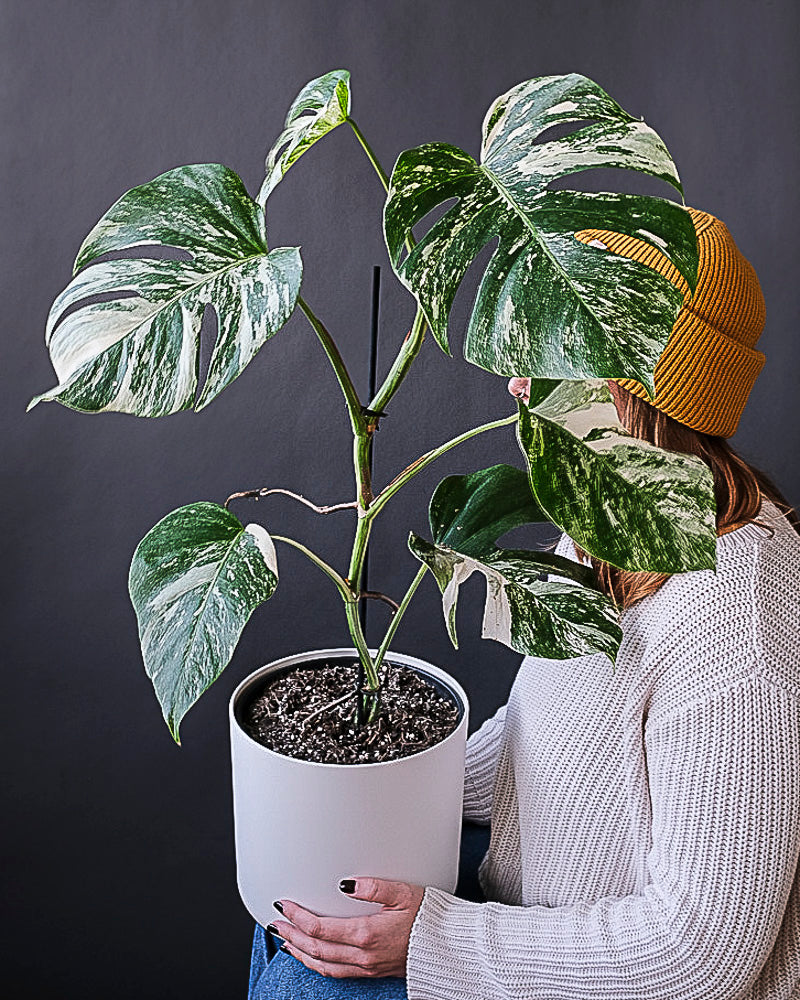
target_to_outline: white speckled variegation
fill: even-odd
[[[265,208],[268,197],[287,171],[316,141],[341,124],[345,122],[350,110],[350,73],[345,70],[335,70],[311,81],[302,89],[288,111],[284,129],[268,153],[266,161],[266,175],[257,199],[261,206]]]
[[[548,183],[573,172],[611,166],[653,175],[681,190],[675,165],[661,139],[647,124],[630,116],[599,87],[583,76],[573,74],[527,80],[497,99],[485,116],[480,164],[459,148],[443,143],[428,144],[401,153],[394,168],[384,214],[384,231],[390,258],[397,275],[417,299],[440,346],[449,353],[447,323],[453,299],[464,274],[483,246],[495,236],[500,239],[481,280],[463,348],[468,361],[500,375],[554,378],[633,377],[653,390],[652,373],[683,300],[672,284],[649,267],[576,240],[573,234],[587,228],[605,228],[634,236],[664,251],[693,289],[696,283],[697,249],[693,224],[687,210],[669,200],[635,195],[548,190]],[[403,259],[406,237],[431,210],[453,197],[458,200]],[[590,122],[561,138],[538,141],[544,132],[556,124]]]
[[[592,381],[531,384],[531,407],[520,406],[519,444],[528,462],[530,486],[544,514],[593,556],[627,570],[671,573],[716,567],[716,526],[713,476],[707,465],[696,456],[663,450],[628,434],[619,422],[606,381]]]
[[[295,307],[303,270],[298,247],[268,250],[262,213],[234,172],[217,163],[176,168],[124,194],[92,230],[77,255],[76,269],[84,267],[56,299],[47,318],[46,342],[60,384],[31,401],[55,400],[75,409],[91,412],[112,410],[153,417],[207,404],[242,372],[268,338],[284,325]],[[200,326],[206,305],[215,308],[218,333],[201,396],[196,400]],[[191,261],[147,258],[113,259],[91,264],[101,254],[145,246],[176,247],[191,254]]]
[[[130,569],[129,590],[138,620],[141,645],[146,671],[153,683],[165,719],[177,743],[181,718],[228,664],[242,630],[253,610],[271,596],[277,585],[278,574],[274,543],[264,528],[253,523],[244,528],[237,518],[223,507],[203,501],[174,510],[152,528],[136,549]]]
[[[457,648],[456,609],[460,586],[477,570],[486,578],[486,596],[482,630],[482,637],[494,639],[523,654],[565,658],[601,651],[613,660],[622,637],[614,602],[598,591],[592,569],[550,553],[497,548],[496,541],[501,535],[519,525],[547,519],[534,500],[525,472],[507,465],[498,465],[464,476],[449,476],[436,489],[430,503],[430,517],[433,545],[411,532],[408,548],[431,570],[442,593],[443,611],[450,639]],[[566,579],[548,581],[543,577],[550,572]]]

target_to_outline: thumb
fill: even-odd
[[[350,896],[360,900],[378,903],[388,907],[399,908],[404,908],[412,904],[413,894],[411,887],[408,883],[372,877],[361,877],[363,878],[343,879],[339,884],[340,890]]]

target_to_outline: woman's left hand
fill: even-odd
[[[333,978],[404,976],[411,928],[423,898],[424,887],[403,882],[367,877],[346,880],[342,883],[348,890],[353,882],[353,891],[346,893],[353,898],[382,904],[381,910],[364,916],[342,917],[320,917],[289,900],[280,900],[285,920],[276,920],[269,926],[284,940],[286,950],[310,969]]]

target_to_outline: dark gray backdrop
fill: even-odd
[[[287,107],[306,80],[337,67],[351,69],[355,116],[388,170],[401,150],[427,141],[446,140],[478,155],[482,115],[496,95],[532,76],[576,70],[590,76],[660,131],[677,159],[689,202],[723,218],[762,278],[769,321],[760,345],[769,358],[734,442],[744,456],[776,477],[793,503],[799,502],[798,431],[797,161],[798,9],[794,0],[747,2],[428,2],[55,2],[4,0],[2,7],[3,378],[5,516],[3,543],[5,811],[3,856],[7,871],[4,987],[15,998],[235,997],[244,995],[251,925],[235,890],[225,705],[235,683],[254,667],[290,651],[348,642],[337,596],[294,551],[280,551],[282,583],[274,599],[254,615],[229,671],[184,721],[182,750],[172,744],[141,666],[126,578],[131,552],[148,527],[174,506],[264,484],[288,486],[322,503],[350,499],[348,423],[319,345],[299,314],[207,411],[151,421],[115,414],[88,417],[50,403],[25,416],[27,399],[54,383],[42,335],[49,303],[68,280],[75,251],[91,225],[122,192],[178,164],[219,160],[238,171],[254,194],[261,182],[264,153],[279,132]],[[305,297],[333,332],[362,388],[366,383],[371,266],[383,264],[382,370],[414,317],[412,300],[390,275],[380,230],[381,188],[350,132],[341,127],[292,170],[270,201],[271,245],[302,245]],[[458,360],[469,294],[455,302],[452,361],[427,342],[414,379],[396,398],[377,440],[376,475],[380,484],[424,450],[468,427],[511,411],[503,382]],[[461,651],[448,644],[433,583],[428,579],[395,641],[396,648],[427,657],[458,675],[472,696],[474,725],[504,700],[520,657],[478,638],[483,585],[471,581],[460,604]],[[518,458],[512,436],[503,429],[457,451],[415,482],[375,531],[371,584],[398,596],[417,567],[404,542],[409,528],[425,530],[427,497],[440,476]],[[238,510],[278,531],[309,539],[341,566],[353,530],[349,513],[321,520],[287,499]]]

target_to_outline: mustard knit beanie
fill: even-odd
[[[684,278],[660,251],[633,237],[599,229],[583,230],[575,235],[583,243],[600,242],[607,250],[650,266],[672,282],[684,294],[684,303],[654,370],[655,398],[651,400],[644,386],[632,379],[613,379],[623,387],[685,425],[706,434],[727,437],[733,436],[752,386],[766,359],[762,353],[754,349],[765,323],[765,303],[755,271],[736,246],[725,224],[707,213],[689,208],[697,236],[699,254],[698,281],[693,297]]]

